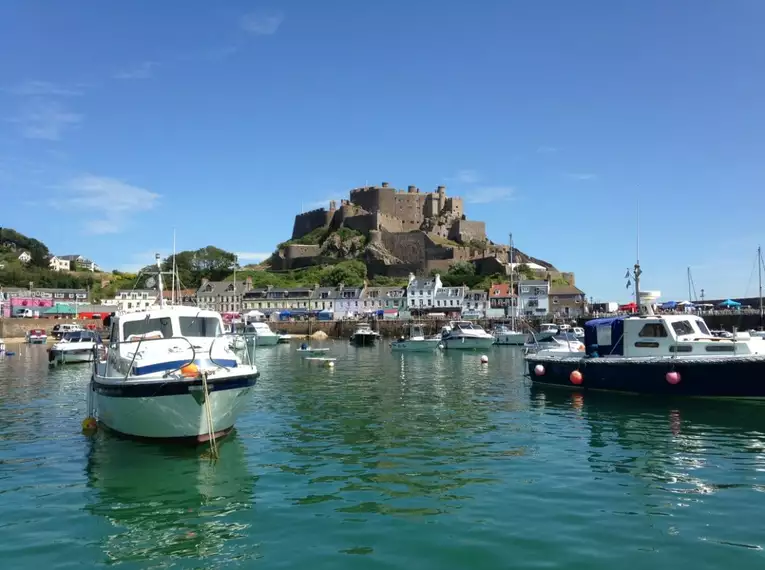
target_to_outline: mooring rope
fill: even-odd
[[[214,430],[211,406],[209,390],[207,380],[207,372],[202,373],[202,383],[204,392],[206,415],[208,423],[208,432],[211,456],[214,459],[218,459],[218,448]]]

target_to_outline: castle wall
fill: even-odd
[[[293,227],[292,239],[296,239],[302,237],[307,234],[316,229],[328,225],[334,214],[322,208],[296,215]]]
[[[383,230],[382,235],[383,245],[397,258],[408,264],[416,264],[420,267],[424,267],[426,259],[426,250],[427,246],[425,234],[419,232],[405,233],[391,233]]]
[[[485,223],[481,221],[473,221],[463,220],[459,219],[453,224],[450,230],[449,239],[462,242],[470,240],[481,240],[486,239]]]
[[[321,249],[319,245],[306,245],[292,244],[285,247],[283,252],[284,258],[292,260],[305,257],[313,257],[319,254]]]

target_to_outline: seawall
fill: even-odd
[[[18,318],[12,319],[0,318],[0,338],[6,339],[23,338],[29,330],[40,328],[43,329],[50,335],[53,326],[57,324],[76,324],[85,327],[91,324],[96,325],[97,330],[102,327],[102,320],[64,319],[40,319]]]

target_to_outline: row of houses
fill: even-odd
[[[573,285],[558,285],[545,280],[522,280],[512,292],[508,284],[494,284],[487,290],[477,290],[462,286],[445,286],[439,276],[417,278],[412,274],[406,287],[349,286],[325,287],[320,286],[292,288],[266,287],[254,288],[250,279],[240,282],[226,281],[216,282],[204,281],[196,293],[196,304],[200,307],[217,311],[238,313],[256,310],[267,313],[286,309],[296,314],[331,310],[336,317],[391,311],[405,311],[416,313],[470,314],[478,316],[541,316],[552,314],[574,318],[586,313],[585,293]]]
[[[101,272],[101,268],[94,262],[79,254],[73,254],[71,255],[64,255],[58,256],[52,255],[48,256],[48,267],[53,271],[59,272],[62,271],[71,271],[73,266],[79,271]],[[18,260],[22,263],[27,264],[32,260],[31,254],[27,251],[22,251],[18,256]]]

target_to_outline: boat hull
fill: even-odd
[[[96,376],[92,383],[94,403],[99,422],[112,431],[130,437],[155,440],[175,440],[179,442],[202,442],[209,438],[209,433],[226,434],[232,429],[237,418],[249,403],[249,396],[252,392],[258,376],[257,372],[251,374],[208,380],[210,405],[212,418],[212,431],[208,424],[202,380],[181,380],[149,382],[115,382],[101,381]]]
[[[494,344],[494,337],[479,338],[469,337],[458,337],[456,338],[445,338],[441,341],[446,349],[458,349],[467,350],[484,349],[489,348]]]
[[[373,346],[377,341],[377,337],[374,335],[354,335],[350,338],[352,343],[357,346]]]
[[[525,345],[528,335],[524,333],[509,333],[505,334],[499,333],[495,338],[495,344],[500,345],[504,345],[521,346]]]
[[[276,346],[279,342],[279,337],[276,335],[267,335],[261,336],[247,335],[246,341],[249,346],[255,346],[259,347],[264,346]]]
[[[441,341],[437,339],[435,340],[412,340],[396,341],[391,344],[391,349],[395,351],[408,352],[432,352],[436,350],[441,342]]]
[[[630,393],[698,397],[765,399],[765,360],[763,356],[700,359],[666,358],[626,359],[619,361],[607,358],[595,358],[591,359],[573,358],[539,357],[529,356],[526,360],[532,381],[541,385],[548,385],[585,390],[604,390]],[[581,374],[581,384],[577,385],[571,382],[571,373],[576,370]],[[679,380],[676,384],[669,383],[667,374],[671,372],[679,373]],[[535,369],[538,364],[544,368],[544,373],[538,376]]]
[[[79,350],[73,350],[65,351],[51,350],[49,354],[49,362],[59,364],[76,363],[88,363],[93,361],[93,349],[83,349]]]

